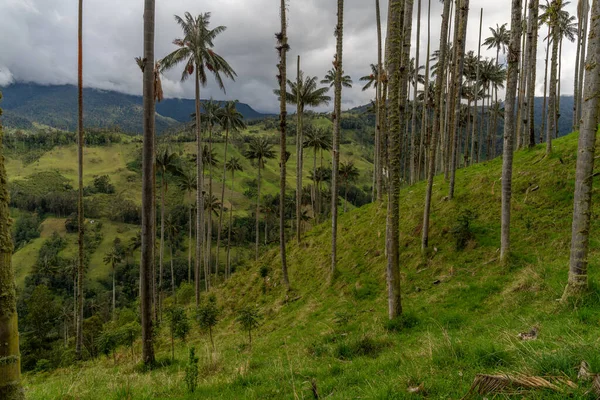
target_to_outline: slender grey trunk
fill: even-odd
[[[410,149],[409,153],[410,157],[410,184],[414,184],[417,180],[416,175],[416,168],[415,163],[416,159],[415,154],[415,139],[417,132],[417,123],[416,119],[417,111],[417,94],[420,59],[419,55],[420,47],[420,36],[421,14],[421,0],[417,0],[417,24],[416,39],[415,70],[414,75],[413,90],[412,119],[411,124]],[[420,135],[425,134],[421,130]]]
[[[297,60],[297,96],[296,100],[297,112],[297,124],[296,147],[297,164],[296,171],[296,234],[297,244],[301,243],[301,229],[300,227],[301,221],[302,203],[301,205],[302,195],[303,161],[303,123],[301,102],[300,93],[301,82],[300,61],[301,59],[299,54]],[[285,90],[285,81],[284,83],[284,88],[280,90],[282,94]]]
[[[196,68],[195,78],[196,100],[195,98],[196,118],[196,133],[197,171],[196,216],[196,250],[195,277],[196,281],[195,288],[195,294],[196,306],[199,306],[200,294],[200,283],[204,252],[204,238],[205,234],[204,227],[204,172],[202,153],[201,117],[200,106],[200,83],[198,69]],[[205,290],[208,291],[209,287],[209,277],[204,264]]]
[[[78,272],[79,278],[77,303],[78,311],[76,338],[76,358],[82,359],[83,343],[83,321],[84,293],[83,289],[84,281],[84,216],[83,193],[83,155],[84,135],[83,112],[83,62],[82,58],[83,50],[83,37],[82,33],[83,19],[83,1],[79,0],[78,35],[78,144],[78,241]]]
[[[578,72],[579,73],[578,84],[579,86],[577,91],[578,95],[577,100],[577,117],[576,119],[578,125],[581,119],[582,113],[582,101],[584,100],[582,95],[584,91],[583,89],[584,79],[585,64],[586,52],[586,46],[587,34],[589,19],[588,15],[589,13],[589,0],[582,0],[582,6],[583,26],[581,34],[581,38],[582,42],[581,47],[581,52],[579,62],[580,62]]]
[[[455,54],[456,58],[455,63],[455,71],[453,83],[454,85],[454,113],[451,137],[451,159],[450,172],[449,199],[452,200],[454,196],[455,182],[455,177],[457,166],[457,153],[460,147],[460,142],[459,125],[461,105],[465,47],[467,29],[469,5],[469,0],[458,0],[460,3],[460,7],[457,6],[457,13],[459,17],[459,25],[456,30],[457,32],[455,45],[456,49]]]
[[[222,228],[223,217],[224,211],[224,201],[226,181],[227,163],[228,143],[230,128],[228,121],[226,129],[225,144],[223,167],[222,183],[220,205],[219,221],[217,237],[216,257],[215,262],[217,270],[218,272],[219,264],[220,252],[220,248]]]
[[[550,21],[552,40],[552,50],[550,72],[550,83],[548,101],[548,106],[546,138],[546,154],[550,154],[552,151],[552,140],[556,135],[557,92],[557,80],[558,58],[558,54],[560,39],[560,31],[558,17],[552,17]],[[557,7],[559,0],[553,0],[553,6]]]
[[[483,8],[481,8],[480,13],[479,35],[477,60],[476,75],[475,85],[474,92],[474,103],[475,115],[472,130],[472,136],[470,154],[470,164],[473,165],[479,157],[478,144],[479,139],[477,135],[478,123],[479,116],[478,115],[478,98],[479,94],[480,72],[480,67],[481,59],[480,55],[481,47],[482,25],[483,12]]]
[[[544,88],[543,104],[542,113],[542,119],[540,133],[540,142],[541,144],[544,140],[546,128],[547,108],[547,98],[548,68],[550,45],[551,40],[550,35],[551,31],[549,26],[548,31],[546,49],[545,65]]]
[[[584,102],[582,108],[583,116],[578,145],[578,154],[576,170],[576,180],[574,196],[574,206],[572,228],[572,236],[568,285],[563,296],[564,301],[571,297],[581,295],[588,287],[587,269],[588,265],[589,241],[590,221],[592,213],[592,200],[596,135],[599,121],[600,91],[600,0],[594,0],[593,5],[586,64],[585,65],[585,77],[586,85],[584,93]]]
[[[507,262],[510,251],[510,230],[513,164],[513,153],[515,126],[515,99],[517,87],[519,70],[520,49],[520,45],[522,30],[514,27],[521,28],[522,4],[521,0],[512,0],[512,10],[510,40],[508,55],[507,85],[506,89],[505,110],[504,141],[502,171],[502,204],[501,227],[501,247],[500,258],[501,262]]]
[[[336,55],[334,65],[336,73],[335,80],[335,88],[333,122],[332,169],[332,181],[331,188],[332,192],[331,205],[332,227],[332,245],[331,264],[330,279],[334,280],[337,264],[337,244],[338,222],[338,182],[341,122],[341,114],[343,59],[343,44],[344,0],[338,0],[336,33]]]
[[[530,0],[529,9],[529,36],[528,40],[531,47],[529,53],[529,70],[524,72],[529,74],[529,84],[527,88],[528,95],[528,100],[527,105],[528,109],[527,126],[529,147],[535,146],[535,122],[534,118],[535,112],[535,88],[536,80],[537,58],[538,26],[539,0]]]
[[[442,18],[438,65],[438,72],[436,76],[434,117],[433,120],[433,127],[431,137],[428,162],[429,166],[427,173],[427,185],[424,209],[421,247],[424,252],[428,248],[429,240],[429,225],[431,205],[433,181],[435,172],[437,146],[441,124],[441,116],[443,101],[443,81],[446,68],[448,27],[450,15],[450,1],[445,1]]]
[[[143,83],[144,127],[142,167],[142,222],[140,276],[140,307],[142,334],[142,359],[145,365],[152,365],[154,361],[152,307],[152,273],[154,262],[154,217],[155,211],[153,206],[154,188],[153,180],[154,174],[154,163],[155,159],[154,148],[155,107],[154,94],[154,44],[155,22],[155,0],[145,0],[144,15],[144,57],[145,61]]]

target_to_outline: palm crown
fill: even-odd
[[[305,106],[316,107],[323,105],[327,105],[332,98],[326,95],[329,89],[328,87],[317,88],[317,77],[312,77],[308,76],[305,78],[303,72],[300,72],[300,77],[299,82],[287,80],[287,84],[289,88],[289,92],[286,92],[286,102],[290,104],[296,104],[299,94],[300,105],[303,109]],[[280,94],[280,90],[278,89],[273,91],[278,97]]]
[[[335,83],[335,80],[336,72],[334,68],[331,68],[326,74],[323,80],[321,80],[321,84],[326,84],[330,86],[328,87],[333,87]],[[343,87],[352,88],[353,81],[349,75],[344,75],[344,71],[342,69],[342,80],[341,82]]]
[[[214,46],[214,39],[227,28],[223,26],[219,26],[213,29],[209,29],[210,18],[211,14],[207,12],[199,15],[195,18],[187,11],[183,18],[176,15],[175,19],[182,29],[185,37],[176,39],[172,43],[179,47],[160,61],[160,66],[161,72],[168,70],[183,62],[185,66],[180,79],[184,81],[196,71],[200,83],[205,86],[207,82],[207,70],[212,72],[220,88],[225,90],[222,75],[235,81],[236,74],[229,64],[219,55],[212,50]]]

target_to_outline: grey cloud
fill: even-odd
[[[222,0],[208,4],[192,0],[158,0],[157,4],[156,31],[156,55],[161,58],[173,50],[172,40],[182,35],[173,14],[212,12],[211,25],[224,25],[229,28],[215,42],[217,52],[226,58],[239,75],[235,82],[226,82],[226,95],[211,81],[202,91],[202,98],[239,99],[262,111],[277,111],[277,100],[272,91],[276,83],[276,57],[274,32],[279,31],[279,2],[263,0]],[[65,0],[0,0],[0,85],[16,80],[50,84],[76,84],[77,38],[77,3]],[[84,81],[87,86],[136,94],[141,94],[141,74],[133,59],[142,53],[143,2],[139,0],[105,0],[101,1],[84,1]],[[290,0],[288,10],[290,52],[288,75],[295,78],[296,58],[300,53],[304,72],[320,78],[330,69],[335,49],[334,26],[336,22],[336,2],[320,0]],[[377,58],[374,0],[345,0],[344,71],[354,79],[354,88],[344,90],[344,109],[367,103],[374,95],[373,91],[362,92],[359,78],[369,72],[369,63],[375,63]],[[510,3],[506,1],[471,1],[467,48],[476,50],[479,25],[479,8],[484,7],[483,36],[490,34],[487,27],[510,21]],[[178,81],[182,73],[178,70],[166,74],[163,84],[167,96],[192,98],[194,94],[193,83]],[[565,42],[563,46],[562,93],[572,93],[575,50],[573,45]],[[431,0],[431,50],[439,46],[441,3],[437,0]],[[420,64],[424,64],[427,35],[427,1],[422,0]],[[538,94],[542,90],[544,49],[542,39],[546,33],[541,31],[538,57]],[[382,0],[383,33],[385,37],[387,2]],[[482,49],[482,57],[495,57],[495,51]],[[413,48],[416,44],[416,23],[413,29]],[[572,14],[576,9],[572,3],[568,9]]]

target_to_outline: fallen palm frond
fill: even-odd
[[[546,389],[560,392],[562,389],[545,378],[536,376],[518,375],[494,375],[478,374],[475,378],[473,383],[468,393],[462,399],[467,399],[475,394],[483,395],[487,394],[512,393],[521,390]]]
[[[590,391],[591,392],[593,392],[596,396],[597,399],[600,399],[600,375],[595,375],[593,380],[592,387]]]

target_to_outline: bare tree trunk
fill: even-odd
[[[577,91],[578,95],[576,99],[577,103],[577,116],[576,120],[578,125],[579,125],[582,115],[582,101],[584,100],[582,95],[584,91],[583,89],[584,79],[585,64],[586,52],[586,45],[588,25],[589,20],[588,16],[589,10],[589,0],[582,0],[582,8],[583,26],[581,34],[581,38],[582,42],[581,47],[580,61],[578,72],[579,73],[578,84],[579,86]]]
[[[527,50],[527,27],[526,23],[527,19],[528,0],[524,0],[523,15],[521,24],[522,34],[522,38],[521,51],[522,53],[520,71],[522,71],[519,76],[518,87],[517,117],[516,118],[516,141],[517,139],[516,148],[517,150],[522,148],[524,144],[524,131],[522,121],[527,116],[523,112],[526,108],[525,90],[527,82],[526,81],[527,75],[525,72],[527,68],[528,53]]]
[[[429,118],[429,85],[430,63],[430,52],[431,32],[430,28],[431,12],[431,0],[428,0],[428,12],[427,35],[427,46],[425,70],[425,75],[423,105],[421,126],[421,130],[419,150],[417,168],[418,166],[417,179],[421,180],[423,170],[426,170],[425,165],[427,158],[425,154],[426,149],[430,147],[428,116]]]
[[[116,268],[115,264],[113,262],[112,267],[113,271],[112,276],[112,318],[113,322],[115,320],[116,302],[116,286],[115,282]]]
[[[205,231],[204,230],[204,183],[202,150],[201,120],[200,103],[200,82],[197,67],[196,69],[195,78],[196,100],[195,98],[196,118],[196,131],[197,171],[196,216],[196,251],[195,276],[196,274],[195,294],[196,306],[199,306],[200,294],[200,273],[203,261],[203,251]],[[207,292],[209,288],[209,277],[206,270],[206,265],[204,265],[205,289]]]
[[[217,237],[216,258],[215,262],[217,270],[217,272],[219,267],[220,249],[221,237],[223,217],[224,211],[224,201],[226,181],[227,163],[228,143],[230,128],[228,123],[226,130],[225,143],[223,166],[222,186],[221,191],[219,221]]]
[[[175,290],[175,279],[174,272],[173,251],[173,239],[174,238],[170,237],[170,259],[171,279],[171,284],[172,294],[174,301],[175,304],[177,304],[177,298]]]
[[[287,26],[285,0],[281,0],[281,20],[282,38],[280,52],[280,150],[280,180],[279,227],[280,251],[282,267],[282,280],[287,289],[289,289],[289,282],[286,253],[285,230],[285,199],[287,154],[286,145],[286,121],[287,117],[286,100],[286,65],[288,46]],[[300,166],[300,192],[302,188],[302,147],[300,144],[300,158],[298,162]],[[300,60],[298,57],[298,69]]]
[[[215,280],[218,272],[215,267],[213,271],[212,260],[212,243],[213,209],[213,184],[212,173],[213,169],[212,150],[212,132],[213,126],[211,121],[208,127],[209,132],[208,144],[209,148],[208,155],[209,183],[208,192],[208,202],[209,208],[207,211],[207,241],[206,245],[207,249],[206,256],[207,254],[207,264],[208,276],[210,276],[214,271],[215,275]],[[210,281],[212,282],[212,278]]]
[[[232,216],[233,208],[231,201],[230,200],[229,221],[228,234],[227,253],[227,257],[226,255],[227,261],[227,273],[226,271],[227,278],[229,278],[231,273],[230,255],[231,241]],[[234,175],[235,171],[232,171],[232,193],[234,190]]]
[[[162,322],[163,287],[164,261],[164,245],[165,223],[165,200],[166,192],[165,188],[166,184],[165,177],[166,172],[163,167],[161,173],[161,220],[160,235],[159,256],[158,299],[158,306],[160,319]]]
[[[406,65],[402,65],[403,57],[403,42],[404,4],[405,0],[389,0],[388,27],[386,57],[386,64],[390,81],[390,111],[388,116],[389,120],[389,185],[387,231],[387,275],[388,297],[388,316],[390,320],[402,314],[402,298],[400,292],[400,206],[399,202],[400,184],[400,169],[402,145],[402,124],[404,108],[400,108],[402,94],[406,95],[406,89],[402,82],[402,75],[406,75]]]
[[[378,73],[376,84],[376,127],[375,150],[375,163],[374,168],[376,180],[376,200],[381,201],[383,197],[382,156],[382,134],[381,130],[382,126],[382,119],[385,118],[382,114],[382,91],[383,79],[382,58],[382,38],[381,27],[380,4],[379,0],[375,0],[376,11],[378,58],[378,65],[377,63]]]
[[[191,270],[192,248],[192,206],[190,203],[189,212],[189,227],[188,248],[188,283],[191,283]]]
[[[258,261],[259,251],[259,242],[260,238],[259,225],[260,203],[261,176],[261,159],[258,159],[257,164],[258,162],[258,173],[257,196],[256,212],[255,231],[255,261]]]
[[[4,136],[0,125],[0,291],[1,295],[0,310],[0,398],[7,400],[21,400],[25,398],[21,383],[19,340],[16,289],[12,259],[13,247],[11,231],[12,222],[10,218],[8,184],[8,178],[6,174],[2,140]]]
[[[590,220],[592,213],[592,201],[596,136],[599,120],[600,94],[599,64],[600,60],[600,0],[593,0],[591,24],[585,69],[586,73],[585,77],[586,85],[584,95],[585,100],[582,107],[583,116],[578,145],[578,154],[576,170],[576,183],[575,187],[569,277],[567,286],[562,299],[567,300],[573,297],[580,296],[588,287],[587,269],[588,263]]]
[[[338,205],[338,182],[339,160],[340,144],[341,122],[342,75],[343,71],[342,63],[343,57],[343,32],[344,0],[338,0],[337,3],[338,8],[337,13],[338,18],[335,32],[337,41],[336,46],[336,54],[334,64],[336,74],[335,79],[335,85],[333,123],[332,170],[332,182],[331,186],[332,194],[331,202],[332,230],[332,249],[330,279],[333,280],[336,271],[337,261]]]
[[[457,153],[460,147],[459,123],[460,117],[462,89],[465,47],[468,18],[469,0],[460,0],[460,6],[456,10],[459,17],[460,25],[456,27],[457,31],[455,46],[456,49],[455,54],[455,73],[453,82],[454,86],[453,92],[455,97],[454,102],[454,113],[452,130],[451,147],[450,181],[449,188],[449,199],[452,200],[454,195],[455,181],[455,177],[457,166]]]
[[[511,209],[512,185],[513,153],[515,126],[515,99],[518,80],[520,52],[521,31],[522,4],[521,0],[512,0],[512,10],[510,38],[508,57],[507,86],[505,104],[505,115],[503,159],[502,172],[502,205],[501,228],[501,247],[500,258],[501,262],[506,262],[508,258],[510,250],[510,231]]]
[[[552,39],[552,47],[549,94],[548,99],[548,115],[546,137],[546,154],[550,154],[552,151],[552,139],[556,136],[557,108],[556,109],[557,101],[557,78],[558,58],[558,54],[560,39],[560,31],[558,17],[551,17],[550,22]],[[552,5],[557,8],[559,0],[553,0]]]
[[[419,66],[420,58],[419,58],[420,42],[421,9],[421,0],[418,0],[417,11],[416,52],[415,57],[415,67],[413,87],[414,96],[412,106],[412,113],[410,145],[410,149],[409,153],[410,159],[410,184],[414,184],[417,180],[415,163],[416,159],[415,154],[415,139],[417,128],[417,123],[416,119],[417,111],[417,92],[418,86]],[[423,130],[419,134],[424,135]]]
[[[524,72],[529,74],[529,84],[527,88],[528,94],[528,100],[527,104],[528,110],[527,124],[529,147],[535,146],[535,122],[534,118],[535,112],[535,92],[536,80],[537,58],[538,26],[539,0],[530,0],[529,9],[529,36],[528,40],[530,44],[529,59],[529,70]]]
[[[549,59],[550,41],[551,43],[550,36],[551,32],[549,26],[548,31],[546,49],[545,65],[544,88],[543,104],[542,113],[542,119],[540,133],[540,144],[544,141],[546,126],[547,110],[547,99],[548,67]]]
[[[154,43],[155,21],[155,0],[145,0],[144,17],[144,76],[143,80],[144,104],[144,118],[143,122],[144,128],[142,170],[142,235],[140,271],[140,307],[142,334],[142,359],[145,365],[150,366],[155,362],[153,342],[152,304],[152,284],[151,280],[154,261],[153,249],[155,241],[153,235],[154,208],[153,206],[154,186],[153,182],[154,148],[155,105],[154,96]]]
[[[78,311],[76,341],[76,355],[77,359],[82,359],[83,341],[83,321],[84,293],[83,289],[84,283],[84,219],[83,196],[83,155],[84,135],[83,112],[83,35],[82,31],[83,23],[83,0],[79,0],[78,37],[78,144],[78,241],[78,272],[79,278],[77,304]]]
[[[450,1],[445,1],[443,11],[442,18],[438,64],[438,72],[436,76],[435,93],[435,102],[433,123],[433,127],[431,137],[428,162],[429,166],[427,173],[427,184],[423,220],[421,249],[424,251],[428,248],[429,238],[429,225],[431,205],[433,181],[435,173],[435,166],[438,138],[440,133],[441,121],[441,113],[443,102],[443,83],[447,58],[447,47],[448,27],[450,15]]]
[[[477,133],[478,133],[478,102],[480,82],[480,67],[481,59],[480,55],[481,45],[482,28],[483,8],[481,8],[480,13],[479,35],[477,60],[475,85],[474,92],[474,107],[475,113],[474,120],[472,128],[472,134],[470,154],[470,165],[473,165],[479,157],[478,144],[479,141]],[[483,119],[482,122],[483,125]]]
[[[582,16],[583,6],[583,0],[578,0],[577,9],[577,17],[578,21],[577,34],[577,46],[575,63],[574,82],[574,92],[573,96],[574,100],[573,105],[572,132],[578,130],[578,126],[579,124],[577,119],[578,115],[578,98],[580,97],[578,93],[579,86],[578,82],[579,76],[579,71],[581,52],[582,42],[583,14]]]
[[[297,57],[297,96],[296,100],[297,112],[297,123],[296,146],[297,165],[296,172],[296,235],[297,243],[301,244],[301,227],[300,229],[302,206],[301,202],[302,194],[303,162],[303,142],[302,138],[303,134],[302,117],[301,113],[302,111],[300,95],[301,80],[300,61],[300,54]],[[285,96],[285,81],[280,91]]]

